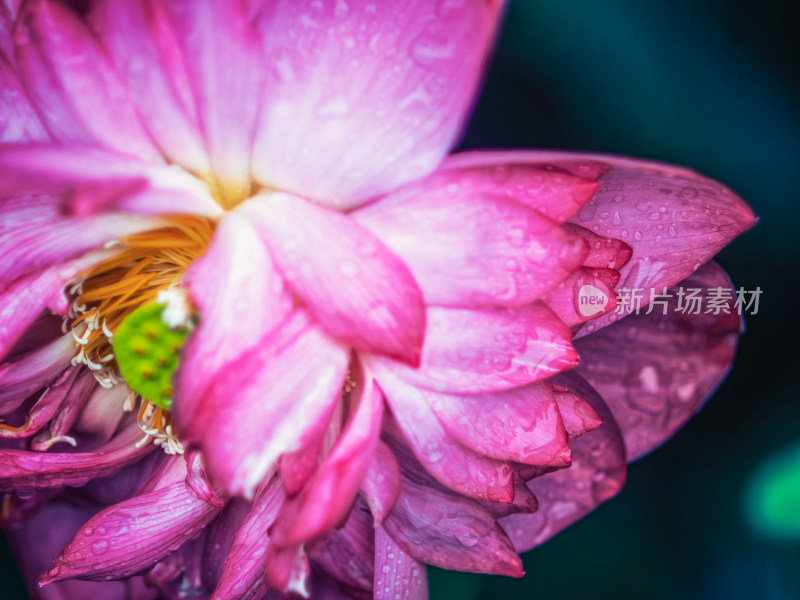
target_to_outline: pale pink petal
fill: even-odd
[[[67,397],[61,404],[55,415],[51,420],[48,432],[36,437],[31,444],[31,449],[37,451],[45,451],[58,441],[65,441],[72,428],[91,396],[95,388],[99,386],[92,372],[84,367],[80,372]]]
[[[0,414],[6,414],[13,411],[27,398],[38,390],[42,389],[54,382],[70,365],[71,359],[76,355],[75,342],[72,334],[67,334],[38,349],[17,357],[0,365]]]
[[[178,431],[195,431],[204,452],[212,478],[233,494],[251,495],[261,479],[274,465],[280,454],[296,450],[303,445],[319,422],[328,423],[339,397],[349,358],[349,350],[333,340],[311,322],[305,312],[297,311],[258,343],[257,347],[246,352],[226,367],[208,388],[204,400],[195,413],[183,417],[187,422],[178,421]]]
[[[217,217],[223,211],[212,198],[206,185],[179,167],[152,164],[115,152],[88,146],[68,146],[21,144],[0,147],[0,195],[39,194],[43,193],[65,196],[61,207],[74,214],[81,215],[112,209],[143,214],[185,213]]]
[[[602,419],[598,413],[591,404],[573,392],[565,388],[555,388],[554,393],[570,442],[577,439],[586,433],[602,426]]]
[[[502,502],[511,502],[513,498],[513,474],[508,463],[483,456],[458,442],[440,423],[432,409],[431,393],[404,383],[387,372],[377,368],[375,372],[402,434],[409,443],[416,457],[429,473],[445,486],[463,495],[483,500]]]
[[[266,249],[246,220],[237,213],[226,213],[218,222],[210,246],[200,258],[193,262],[184,277],[184,284],[188,287],[195,305],[201,312],[201,322],[189,339],[181,354],[176,390],[180,399],[175,405],[175,411],[181,423],[187,425],[192,423],[191,415],[203,400],[202,394],[210,382],[226,364],[251,348],[277,325],[285,319],[291,309],[291,299],[274,267]],[[182,434],[192,437],[194,433],[187,429]]]
[[[209,162],[197,124],[194,103],[183,59],[162,4],[143,0],[100,0],[92,4],[88,20],[108,55],[127,91],[145,127],[165,156],[187,168],[202,174],[209,172]]]
[[[570,454],[565,427],[550,385],[545,383],[538,383],[502,392],[460,397],[441,394],[426,393],[426,397],[433,411],[448,433],[464,445],[481,454],[501,460],[507,460],[534,465],[554,465],[561,466],[569,464]]]
[[[14,32],[14,41],[19,73],[25,87],[48,130],[59,141],[75,143],[95,143],[129,154],[157,160],[160,156],[152,141],[142,127],[126,93],[104,53],[79,17],[61,4],[50,0],[28,0],[22,7]]]
[[[476,152],[477,159],[471,162],[463,160],[464,154],[457,154],[446,157],[438,171],[418,184],[411,186],[429,187],[443,191],[459,189],[472,195],[488,195],[509,199],[533,209],[561,225],[577,213],[592,197],[600,186],[596,179],[608,169],[592,161],[577,161],[564,165],[557,161],[543,161],[538,163],[522,160],[513,160],[513,156],[505,163],[495,158],[508,155],[500,152]]]
[[[273,479],[260,489],[241,526],[236,533],[221,574],[220,579],[212,595],[212,600],[261,599],[267,590],[266,576],[267,562],[267,549],[270,542],[267,532],[277,517],[284,500],[284,496],[280,483],[277,479]]]
[[[419,563],[403,551],[385,531],[379,525],[375,530],[375,544],[376,552],[374,588],[374,600],[394,600],[401,596],[410,600],[428,600],[427,572],[425,565]]]
[[[420,368],[414,369],[389,361],[382,361],[385,367],[410,384],[446,393],[461,394],[475,394],[514,388],[540,380],[572,367],[577,363],[577,354],[572,347],[569,329],[543,304],[539,302],[524,307],[471,310],[430,307],[427,312],[427,327]]]
[[[137,448],[136,443],[144,437],[138,426],[132,426],[121,432],[111,440],[91,452],[65,453],[43,453],[18,450],[0,450],[0,491],[7,492],[23,493],[45,488],[82,485],[94,478],[111,475],[123,467],[139,460],[156,447],[150,444]]]
[[[500,3],[471,0],[461,3],[439,3],[429,0],[398,3],[361,0],[325,4],[308,0],[286,0],[269,4],[260,17],[266,75],[265,96],[256,133],[253,161],[253,174],[263,184],[301,194],[338,208],[349,208],[431,172],[452,145],[471,102],[494,32]]]
[[[138,573],[175,551],[184,543],[197,536],[219,512],[219,508],[198,497],[183,480],[138,495],[104,510],[92,517],[68,544],[56,560],[53,566],[40,580],[42,584],[63,579],[78,578],[95,581],[102,581],[108,578],[122,578]]]
[[[298,545],[322,536],[338,524],[346,515],[352,505],[371,460],[379,436],[383,411],[383,396],[380,389],[375,383],[368,370],[363,376],[363,384],[358,387],[358,404],[354,408],[353,415],[328,455],[300,494],[287,502],[271,534],[274,543],[284,546]]]
[[[629,460],[637,459],[659,446],[673,435],[703,404],[724,379],[732,365],[741,328],[741,319],[735,306],[736,294],[728,277],[720,267],[713,262],[705,265],[679,285],[669,290],[668,306],[653,305],[579,341],[577,345],[581,359],[579,371],[601,394],[611,410],[623,433]],[[715,290],[721,290],[723,297],[719,312],[682,313],[678,305],[678,289],[699,289],[701,297],[707,300]],[[705,304],[700,310],[709,311]]]
[[[45,505],[40,512],[30,516],[18,527],[8,528],[6,532],[31,597],[37,600],[73,600],[77,599],[128,600],[157,600],[157,592],[145,587],[142,577],[136,576],[124,581],[92,582],[74,580],[55,582],[40,589],[38,582],[40,575],[50,568],[54,559],[72,537],[92,515],[96,509],[75,506],[63,501],[54,501]]]
[[[552,220],[513,201],[473,187],[473,182],[453,177],[452,181],[415,184],[357,211],[353,217],[373,233],[407,264],[422,289],[426,303],[460,307],[491,306],[522,306],[533,301],[556,287],[583,263],[588,251],[586,243],[579,237],[568,233]]]
[[[118,385],[111,388],[105,388],[101,386],[97,386],[84,407],[74,425],[76,433],[88,435],[97,440],[106,441],[111,438],[125,414],[124,409],[128,394],[127,385]]]
[[[294,496],[301,491],[318,467],[321,459],[321,454],[327,428],[320,427],[299,450],[282,455],[279,467],[279,472],[284,489],[289,496]]]
[[[400,490],[400,473],[396,458],[384,442],[379,440],[361,485],[361,489],[371,511],[375,525],[381,524],[391,510],[396,500]]]
[[[264,68],[262,64],[258,37],[247,16],[244,2],[197,2],[193,0],[168,0],[164,3],[182,53],[197,112],[197,118],[222,194],[233,198],[249,196],[251,152],[257,114],[260,106]]]
[[[249,218],[267,246],[288,284],[305,304],[312,315],[330,334],[360,349],[379,353],[416,365],[424,334],[425,316],[422,295],[407,266],[377,238],[354,222],[350,217],[288,194],[275,193],[256,197],[237,209]]]
[[[624,444],[619,430],[608,408],[594,390],[576,375],[569,374],[559,377],[559,383],[570,388],[592,404],[602,418],[603,423],[601,427],[572,442],[573,459],[571,467],[536,477],[527,484],[539,501],[539,508],[536,513],[511,515],[500,520],[502,526],[512,540],[517,551],[524,552],[542,543],[581,518],[618,493],[624,483],[626,474],[626,462]]]
[[[478,502],[446,490],[436,484],[397,443],[393,441],[392,450],[403,455],[399,457],[404,474],[400,495],[393,509],[382,526],[402,550],[417,561],[447,569],[521,577],[522,573],[521,562],[510,541],[490,513],[480,506]]]
[[[286,592],[293,592],[305,598],[309,597],[307,584],[310,573],[310,564],[305,550],[300,546],[295,546],[283,548],[271,544],[268,549],[267,563],[269,566],[266,573],[268,585],[273,589]]]
[[[40,119],[31,105],[16,73],[7,61],[0,56],[0,142],[4,143],[44,141],[49,139],[49,135],[41,123]],[[11,39],[0,33],[3,42]]]
[[[44,391],[30,410],[26,420],[21,426],[16,427],[0,422],[0,438],[20,438],[34,435],[44,428],[59,408],[73,385],[78,371],[75,366],[66,371],[50,386]]]

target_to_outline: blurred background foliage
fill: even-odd
[[[738,287],[763,289],[759,314],[749,317],[734,371],[702,412],[662,448],[631,466],[628,483],[621,495],[541,547],[523,556],[527,575],[520,580],[430,570],[431,594],[433,600],[531,598],[558,600],[618,598],[784,600],[800,598],[800,450],[800,361],[798,315],[800,296],[798,215],[800,180],[800,40],[789,2],[729,0],[568,0],[511,0],[481,97],[461,148],[546,147],[618,153],[686,165],[726,183],[752,205],[762,221],[718,257]],[[7,548],[0,544],[3,600],[26,597]]]

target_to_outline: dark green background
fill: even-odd
[[[800,181],[800,88],[797,23],[789,15],[789,3],[697,0],[512,0],[480,101],[462,145],[466,147],[552,147],[620,153],[688,165],[729,185],[753,205],[762,222],[721,254],[720,261],[739,286],[764,289],[759,315],[749,318],[734,371],[707,407],[663,448],[630,467],[629,482],[622,494],[570,529],[524,557],[527,577],[517,580],[430,570],[433,600],[507,598],[561,600],[585,598],[710,599],[800,599],[800,544],[761,539],[744,519],[743,496],[750,472],[766,457],[800,439],[798,320],[800,301],[797,218]],[[0,562],[5,570],[0,596],[5,600],[25,597],[5,546],[0,548]]]

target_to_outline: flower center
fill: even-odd
[[[96,264],[74,279],[68,291],[72,299],[66,323],[70,326],[77,345],[77,354],[72,360],[73,365],[83,364],[93,371],[96,379],[103,387],[110,388],[125,381],[120,372],[114,353],[112,342],[115,333],[124,320],[138,309],[166,297],[169,304],[188,266],[206,250],[214,232],[214,222],[206,218],[187,215],[168,216],[169,224],[162,228],[127,236],[106,246],[117,250],[114,255]],[[138,400],[140,404],[139,423],[146,435],[144,442],[152,440],[170,453],[182,452],[182,448],[177,440],[168,410],[154,405],[131,388],[125,410],[132,410]],[[174,313],[175,308],[168,306]]]

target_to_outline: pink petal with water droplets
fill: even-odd
[[[6,414],[14,411],[27,397],[51,384],[62,373],[70,366],[70,361],[76,353],[75,342],[71,334],[66,334],[58,339],[38,349],[20,356],[0,365],[0,414]]]
[[[43,141],[48,140],[49,136],[29,100],[14,70],[7,61],[0,57],[0,142],[5,143]],[[2,37],[3,41],[11,38]]]
[[[303,446],[320,421],[327,424],[338,401],[349,358],[349,350],[330,338],[310,320],[304,311],[297,311],[260,341],[256,348],[246,352],[222,370],[208,388],[204,398],[194,414],[184,416],[187,421],[186,430],[197,432],[213,480],[223,485],[230,493],[250,495],[281,454],[294,451]]]
[[[572,347],[570,331],[544,303],[538,302],[525,307],[473,310],[430,307],[427,312],[427,326],[421,364],[416,370],[397,363],[382,360],[384,367],[412,385],[452,394],[472,394],[509,389],[538,381],[570,368],[577,363],[577,354]]]
[[[368,370],[363,383],[358,389],[359,401],[352,418],[319,468],[299,495],[287,502],[271,534],[274,543],[283,546],[299,545],[324,535],[344,518],[351,507],[372,458],[380,431],[383,412],[383,396]]]
[[[581,357],[579,371],[601,394],[613,413],[624,435],[629,459],[634,460],[646,454],[666,441],[697,411],[720,384],[731,368],[741,328],[741,318],[734,303],[737,297],[729,278],[719,266],[712,262],[705,265],[694,274],[667,292],[672,295],[666,308],[655,304],[601,331],[581,339],[577,346]],[[704,312],[692,315],[693,308],[684,313],[679,310],[678,289],[700,289],[700,297],[708,299],[716,289],[729,298],[721,302],[719,314]]]
[[[197,536],[219,512],[219,508],[198,497],[184,481],[178,481],[137,496],[105,509],[91,518],[62,551],[50,571],[40,579],[41,584],[71,578],[101,581],[110,578],[124,578],[146,569],[176,550],[184,543]]]
[[[529,303],[556,287],[583,263],[588,251],[582,239],[566,232],[550,219],[513,201],[473,187],[472,182],[453,178],[452,182],[414,184],[358,211],[352,216],[380,239],[407,264],[421,288],[428,304],[462,307],[491,306],[521,306]]]
[[[204,390],[225,365],[253,347],[289,315],[291,308],[291,299],[264,246],[246,220],[237,213],[225,213],[217,224],[210,246],[202,256],[193,262],[184,277],[184,283],[189,289],[194,304],[200,310],[201,320],[182,351],[176,386],[175,417],[181,425],[181,433],[190,439],[196,436],[191,427],[193,414],[202,402]]]
[[[143,577],[135,576],[124,581],[94,582],[72,580],[55,582],[39,589],[38,582],[40,575],[50,568],[55,558],[72,537],[92,515],[96,508],[78,507],[63,501],[53,501],[43,506],[42,510],[26,519],[19,527],[9,527],[5,531],[26,584],[32,598],[39,600],[74,600],[78,598],[110,600],[157,600],[157,592],[145,586]]]
[[[419,563],[405,553],[380,526],[375,528],[375,542],[376,552],[374,590],[374,600],[395,600],[400,595],[411,600],[428,600],[427,572],[425,565]]]
[[[195,108],[183,59],[162,4],[143,0],[101,0],[93,3],[87,19],[107,53],[142,120],[144,126],[165,155],[172,161],[199,173],[206,173],[210,170],[209,162],[197,124]]]
[[[18,450],[0,450],[0,491],[7,492],[24,493],[47,488],[69,486],[80,486],[96,477],[104,477],[112,474],[129,464],[136,462],[155,448],[151,443],[138,449],[135,444],[144,437],[138,426],[134,425],[124,430],[108,442],[90,452],[64,453],[43,453]]]
[[[421,469],[414,459],[394,440],[391,444],[392,449],[398,453],[404,476],[399,497],[393,509],[382,526],[402,550],[417,561],[447,569],[519,577],[523,574],[521,562],[510,541],[490,513],[480,506],[478,502],[441,488]]]
[[[387,447],[385,443],[379,440],[372,456],[372,460],[368,468],[361,485],[361,489],[372,513],[375,525],[381,524],[391,510],[396,500],[400,490],[400,476],[399,467],[392,451]]]
[[[554,390],[554,394],[570,441],[577,439],[586,433],[594,430],[600,427],[603,421],[599,414],[591,404],[573,392],[565,388],[559,388]]]
[[[358,349],[379,353],[416,365],[424,336],[425,318],[422,294],[407,266],[380,241],[348,216],[288,194],[275,193],[256,197],[246,202],[238,210],[249,218],[267,246],[287,283],[305,304],[312,315],[328,332]]]
[[[0,193],[7,195],[46,193],[65,197],[61,209],[79,216],[112,209],[143,214],[185,213],[217,217],[222,211],[209,194],[208,187],[179,167],[146,163],[119,153],[89,146],[77,146],[63,147],[52,145],[19,144],[0,147]]]
[[[573,327],[597,318],[614,310],[618,304],[618,299],[614,287],[619,279],[619,273],[613,270],[582,267],[572,275],[558,287],[543,298],[543,302],[554,312],[565,325]]]
[[[565,223],[564,229],[584,239],[589,246],[589,253],[583,263],[585,267],[619,270],[630,260],[633,250],[628,244],[616,239],[600,236],[583,227],[570,223]]]
[[[540,383],[495,393],[461,397],[439,394],[427,393],[426,397],[433,411],[448,433],[464,445],[481,454],[501,460],[507,460],[534,465],[569,465],[570,455],[566,432],[550,384]]]
[[[181,49],[197,113],[198,124],[203,135],[210,160],[224,195],[248,197],[250,189],[250,169],[253,134],[260,105],[264,67],[262,63],[258,37],[247,16],[244,4],[240,2],[197,2],[193,0],[168,0],[164,5],[173,27],[178,45]]]
[[[441,424],[432,409],[432,393],[406,384],[386,371],[376,367],[375,373],[399,426],[417,458],[432,476],[445,486],[463,495],[483,500],[502,502],[511,502],[513,498],[513,475],[508,463],[483,456],[458,442]]]
[[[79,17],[61,4],[50,0],[28,0],[22,7],[14,32],[15,51],[20,78],[47,128],[56,140],[71,143],[99,144],[118,151],[152,160],[160,160],[160,154],[143,128],[126,93],[105,54]]]
[[[308,0],[288,0],[272,3],[257,22],[262,35],[266,74],[265,96],[255,137],[253,173],[262,184],[299,193],[340,209],[350,208],[431,172],[453,144],[470,105],[494,32],[500,3],[473,0],[457,4],[418,0],[401,4],[360,0],[325,5]]]
[[[446,157],[438,171],[418,185],[429,185],[435,188],[449,187],[453,189],[460,188],[471,194],[486,194],[496,197],[503,197],[534,209],[559,224],[564,223],[592,198],[599,186],[596,180],[602,173],[592,161],[579,161],[569,166],[561,165],[556,161],[544,161],[539,164],[512,159],[504,163],[502,159],[508,154],[503,152],[459,153]],[[463,160],[474,154],[478,159],[473,161]]]
[[[267,549],[270,543],[267,531],[275,520],[284,501],[284,496],[280,483],[277,479],[273,479],[260,489],[241,526],[236,533],[231,548],[224,565],[220,579],[212,595],[212,600],[226,600],[261,599],[268,589],[265,577],[267,566]]]
[[[573,461],[569,468],[541,475],[529,481],[527,485],[540,502],[537,513],[512,515],[499,520],[502,526],[512,540],[517,551],[524,552],[542,543],[581,518],[618,493],[624,483],[626,474],[626,461],[624,445],[620,432],[608,408],[596,392],[584,381],[571,373],[558,377],[559,384],[567,386],[593,405],[603,420],[601,427],[572,442]]]

